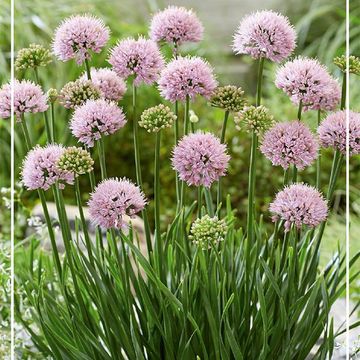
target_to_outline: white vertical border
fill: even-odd
[[[349,0],[346,0],[346,105],[345,109],[346,113],[346,359],[349,360],[351,352],[350,351],[350,332],[349,334],[350,326],[350,291],[349,280],[350,274],[349,272],[350,268],[349,264],[350,258],[350,232],[349,234],[350,226],[350,220],[349,187],[349,119],[349,110],[350,100],[349,91],[350,87],[349,80],[349,58],[350,52],[349,29],[349,19],[350,15]]]
[[[15,330],[14,332],[15,321],[14,310],[15,312],[14,295],[14,237],[15,225],[14,202],[15,179],[14,176],[14,123],[15,125],[14,116],[14,0],[10,0],[10,5],[11,19],[10,23],[11,43],[11,75],[10,79],[11,85],[11,132],[10,130],[11,138],[10,140],[11,154],[10,164],[11,168],[10,174],[11,180],[11,195],[10,199],[11,205],[10,204],[11,218],[10,252],[11,282],[11,307],[10,311],[11,323],[10,337],[11,347],[10,354],[11,360],[15,360]]]

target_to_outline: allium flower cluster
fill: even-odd
[[[249,132],[254,131],[257,135],[261,135],[265,131],[269,129],[274,123],[274,119],[267,108],[263,105],[257,106],[259,107],[253,106],[247,106],[242,110],[235,115],[234,118],[236,129],[240,131],[240,130],[245,128]]]
[[[284,220],[285,231],[289,231],[293,224],[297,229],[301,229],[302,225],[306,225],[310,227],[315,227],[325,220],[327,217],[328,210],[326,201],[316,188],[310,186],[305,184],[301,184],[293,184],[285,188],[277,194],[274,201],[270,205],[270,211],[274,214],[273,221]]]
[[[118,101],[122,99],[126,91],[126,85],[124,80],[116,74],[116,72],[110,69],[106,68],[101,68],[97,69],[93,68],[91,70],[91,80],[96,87],[100,90],[102,97],[108,100],[114,101]],[[80,79],[87,79],[86,74],[84,74]]]
[[[294,104],[302,103],[304,111],[311,109],[316,109],[331,110],[335,108],[339,102],[341,96],[340,92],[340,88],[336,80],[332,78],[324,66],[314,59],[299,57],[286,63],[277,71],[275,85],[289,96]]]
[[[322,122],[318,128],[318,133],[321,145],[326,148],[332,148],[339,151],[344,154],[346,154],[346,111],[338,111],[327,116]],[[360,153],[360,113],[349,111],[349,151],[350,155],[356,155]]]
[[[349,57],[349,72],[358,75],[360,75],[360,58],[352,55],[350,56]],[[340,70],[345,73],[346,71],[347,66],[346,61],[346,57],[347,56],[343,55],[342,56],[334,58],[334,64],[339,67]]]
[[[139,123],[140,126],[144,128],[149,132],[157,132],[164,128],[171,127],[173,123],[177,119],[175,114],[171,111],[169,107],[162,104],[158,105],[145,110],[142,114]]]
[[[210,133],[197,132],[183,137],[173,151],[172,164],[173,168],[177,171],[180,179],[184,181],[190,186],[190,185],[210,187],[213,182],[219,180],[220,177],[225,175],[229,163],[230,157],[227,153],[226,145],[222,144],[219,139]]]
[[[266,58],[276,62],[280,62],[289,56],[293,51],[296,45],[296,33],[293,27],[287,18],[273,11],[260,11],[253,14],[246,16],[241,22],[234,36],[233,45],[233,49],[236,54],[247,54],[256,59],[261,58]]]
[[[108,41],[110,34],[109,28],[105,26],[102,20],[96,17],[87,15],[77,15],[65,19],[56,30],[53,42],[53,52],[59,60],[64,61],[75,59],[77,64],[82,64],[85,60],[90,58],[90,50],[98,54]]]
[[[61,90],[59,96],[60,103],[66,108],[70,109],[74,109],[79,106],[83,104],[88,100],[93,100],[101,98],[101,93],[99,89],[94,85],[92,81],[88,80],[80,79],[75,80],[77,81],[73,81],[66,84],[64,86]]]
[[[87,150],[77,147],[67,147],[63,152],[57,163],[58,168],[63,171],[72,173],[75,177],[92,171],[94,162],[90,154]]]
[[[90,147],[94,147],[94,142],[98,140],[103,136],[106,136],[114,133],[126,124],[125,116],[121,108],[116,105],[118,104],[102,99],[97,100],[89,100],[83,105],[77,108],[76,109],[71,119],[70,126],[72,133],[80,142]]]
[[[48,107],[47,102],[47,97],[43,92],[40,86],[33,83],[33,82],[26,80],[19,81],[15,79],[14,84],[14,109],[15,115],[18,121],[21,121],[21,116],[25,113],[33,113],[42,112],[46,111]],[[0,90],[0,117],[5,119],[11,117],[11,84],[7,83],[2,86]]]
[[[231,85],[225,85],[227,86],[217,87],[213,93],[210,100],[211,106],[220,108],[230,112],[237,112],[243,109],[246,103],[246,99],[244,97],[244,91],[239,87]]]
[[[316,158],[318,153],[318,145],[314,136],[306,125],[299,121],[292,121],[290,122],[282,122],[277,124],[265,133],[260,148],[261,152],[276,166],[279,165],[286,169],[291,165],[295,165],[300,170],[311,165]]]
[[[65,149],[62,145],[52,144],[45,147],[36,146],[36,147],[29,151],[23,163],[22,174],[22,180],[25,186],[29,190],[35,190],[40,189],[47,190],[58,181],[60,188],[64,188],[65,183],[69,184],[73,184],[74,178],[74,174],[70,172],[61,170],[57,164]]]
[[[54,88],[50,88],[47,93],[47,97],[49,102],[51,103],[55,103],[57,101],[58,97],[58,91]]]
[[[158,80],[160,72],[164,66],[164,60],[158,47],[154,41],[140,37],[136,40],[131,38],[119,41],[115,47],[111,49],[111,53],[108,62],[112,65],[114,70],[122,79],[134,75],[134,83],[137,87],[143,82],[146,84],[151,84]]]
[[[105,180],[99,184],[91,195],[89,202],[88,202],[90,218],[94,224],[106,229],[114,228],[123,229],[127,227],[126,216],[133,217],[135,214],[144,209],[146,204],[146,200],[140,188],[127,179],[119,179],[115,178],[106,180]]]
[[[189,239],[196,245],[200,247],[201,249],[206,250],[214,247],[224,240],[226,235],[227,230],[227,226],[225,221],[216,217],[211,217],[208,215],[204,215],[204,216],[195,220],[191,227]]]
[[[52,62],[51,54],[49,50],[42,46],[37,44],[30,44],[29,48],[24,48],[19,51],[15,63],[15,68],[18,70],[25,70],[31,68],[36,68],[40,66],[45,66]]]
[[[179,101],[184,101],[188,95],[192,100],[196,95],[200,95],[209,98],[217,86],[217,82],[213,73],[213,70],[209,63],[201,58],[188,56],[186,57],[180,57],[169,62],[162,72],[158,83],[161,94],[165,99],[172,102]]]
[[[163,41],[177,46],[185,42],[198,42],[202,40],[203,32],[203,26],[192,10],[189,10],[183,7],[170,6],[165,9],[156,13],[152,19],[150,27],[150,38],[157,42]]]

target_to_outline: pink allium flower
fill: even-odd
[[[74,136],[82,143],[90,147],[94,147],[94,141],[98,140],[103,136],[112,134],[121,128],[126,124],[126,118],[121,108],[116,105],[118,104],[102,99],[97,100],[89,100],[83,105],[77,107],[71,119],[70,128]]]
[[[201,58],[188,56],[186,57],[180,57],[168,63],[167,65],[161,73],[159,84],[159,88],[162,96],[167,100],[174,102],[178,100],[183,102],[188,95],[192,100],[198,94],[208,98],[210,97],[217,86],[217,82],[213,73],[213,69],[208,62]]]
[[[32,113],[43,112],[48,109],[47,100],[46,96],[39,85],[37,85],[30,81],[26,80],[19,81],[15,79],[14,84],[14,109],[15,115],[18,121],[22,120],[21,119],[21,115],[25,113]],[[11,84],[7,83],[2,86],[0,90],[0,117],[5,119],[11,117]]]
[[[119,179],[115,178],[105,180],[99,184],[91,195],[89,202],[88,202],[90,218],[94,224],[106,229],[115,228],[122,229],[127,227],[125,216],[133,217],[135,214],[144,209],[146,202],[145,197],[140,188],[127,179]]]
[[[236,54],[247,54],[256,59],[264,57],[276,62],[280,62],[289,56],[293,51],[296,45],[296,33],[293,27],[289,22],[288,18],[272,11],[260,11],[246,16],[241,22],[234,36],[233,45],[233,49]]]
[[[321,145],[326,148],[330,147],[340,151],[344,154],[346,153],[346,111],[337,111],[327,116],[322,122],[318,128],[318,133]],[[350,155],[356,155],[360,153],[360,113],[349,111],[349,149]]]
[[[74,174],[67,171],[63,171],[58,168],[57,164],[65,149],[63,146],[55,144],[51,144],[44,147],[37,146],[29,151],[23,163],[22,174],[22,181],[28,190],[34,190],[39,189],[48,190],[57,180],[59,183],[59,187],[64,188],[65,183],[69,184],[73,184],[74,178]]]
[[[108,62],[110,63],[117,74],[124,79],[135,74],[134,83],[137,87],[143,82],[147,84],[151,84],[158,80],[159,74],[164,65],[164,60],[157,45],[154,41],[139,37],[138,40],[131,38],[119,41],[115,47],[111,49],[111,53]]]
[[[337,104],[340,98],[340,89],[337,84],[337,83],[330,75],[324,66],[314,59],[299,57],[284,64],[277,72],[275,81],[275,85],[289,96],[294,104],[299,104],[302,100],[303,110],[305,111],[311,109],[325,109],[334,108]]]
[[[173,151],[172,164],[173,168],[177,171],[181,180],[185,181],[190,187],[190,185],[210,187],[213,182],[218,180],[220,177],[225,175],[229,163],[230,157],[227,153],[226,145],[222,144],[219,139],[210,133],[197,132],[183,137]]]
[[[293,121],[289,122],[282,122],[277,124],[265,133],[260,148],[261,152],[271,161],[274,166],[279,165],[286,169],[293,164],[300,170],[304,169],[306,166],[310,166],[317,156],[318,146],[316,139],[308,127],[299,121]]]
[[[77,64],[82,64],[85,60],[90,58],[90,50],[98,54],[108,41],[110,34],[109,28],[105,26],[102,20],[94,16],[86,15],[77,15],[65,19],[56,30],[53,42],[53,50],[55,55],[59,60],[64,61],[75,59]]]
[[[108,100],[113,101],[118,101],[122,99],[126,91],[126,85],[124,80],[116,74],[113,70],[106,68],[98,68],[100,69],[91,68],[91,80],[94,84],[100,91],[102,93],[102,97]],[[87,75],[85,73],[80,79],[87,79]]]
[[[301,229],[302,225],[306,225],[310,227],[314,227],[318,225],[327,218],[328,209],[326,200],[317,189],[308,185],[297,183],[286,187],[276,195],[275,200],[270,205],[270,211],[274,214],[273,221],[276,221],[280,219],[285,221],[284,225],[285,231],[289,231],[293,223],[297,229]]]
[[[203,26],[192,10],[189,10],[183,7],[170,6],[165,9],[156,13],[152,19],[150,27],[150,38],[157,42],[164,41],[172,44],[176,46],[184,42],[198,42],[202,40],[203,32]]]

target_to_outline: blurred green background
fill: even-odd
[[[54,30],[65,17],[77,13],[90,13],[101,17],[112,30],[112,35],[107,47],[101,54],[93,56],[91,63],[94,67],[108,66],[106,61],[108,50],[118,39],[139,34],[147,35],[150,18],[154,12],[170,4],[183,5],[194,9],[205,26],[205,38],[201,43],[183,46],[180,52],[205,56],[214,67],[220,84],[235,84],[242,87],[251,101],[255,90],[256,76],[256,64],[245,56],[235,56],[231,50],[232,36],[242,16],[252,11],[263,9],[275,9],[287,15],[298,31],[298,45],[295,53],[315,57],[328,66],[333,75],[340,78],[340,74],[332,63],[333,57],[345,53],[345,9],[343,0],[303,0],[266,0],[214,0],[204,1],[110,0],[59,0],[55,2],[47,0],[15,0],[15,51],[34,43],[50,46]],[[224,188],[231,194],[233,203],[243,220],[246,208],[249,137],[245,132],[238,132],[230,120],[227,136],[229,148],[232,158],[229,174],[224,180]],[[106,139],[108,176],[126,176],[134,179],[133,148],[131,126],[127,126],[116,134]],[[278,121],[295,119],[297,110],[285,95],[275,87],[273,82],[276,65],[267,62],[265,69],[264,101]],[[258,167],[257,197],[260,211],[267,212],[267,206],[282,183],[282,170],[271,166],[270,162],[261,157]],[[161,150],[162,162],[161,186],[163,199],[162,203],[164,225],[174,209],[174,174],[171,170],[169,158],[173,144],[172,129],[164,138]],[[65,63],[55,61],[46,68],[40,68],[40,77],[45,89],[52,87],[59,89],[68,81],[76,79],[85,70],[73,61]],[[10,39],[10,14],[9,1],[0,0],[0,84],[9,81]],[[152,197],[154,137],[141,129],[141,151],[144,179],[144,190],[148,198]],[[191,106],[200,119],[197,127],[220,134],[223,112],[210,107],[203,99],[199,99]],[[9,186],[9,121],[0,121],[0,148],[2,160],[0,164],[0,186]],[[357,215],[360,210],[360,158],[351,158],[351,208],[354,215],[354,227],[359,222]],[[69,111],[56,105],[56,131],[59,142],[69,145],[76,144],[68,129]],[[360,55],[360,1],[351,1],[351,53]],[[138,92],[140,111],[163,101],[155,87],[142,86]],[[34,115],[29,120],[33,142],[45,143],[45,136],[42,115]],[[335,206],[339,216],[336,221],[336,226],[343,221],[345,174],[340,178]],[[360,110],[358,99],[360,94],[359,78],[351,77],[351,87],[352,109]],[[24,153],[20,131],[15,140],[16,168],[18,173]],[[327,182],[331,164],[332,153],[325,151],[323,158],[323,184]],[[300,179],[314,184],[314,167],[301,172]],[[131,90],[121,102],[125,112],[131,113]],[[305,113],[303,119],[314,129],[316,113]],[[33,73],[16,73],[17,78],[33,78]],[[35,198],[34,194],[25,194],[30,205]],[[72,189],[67,189],[68,201],[73,199]],[[82,184],[85,193],[88,188],[87,178]],[[168,49],[163,52],[170,56]]]

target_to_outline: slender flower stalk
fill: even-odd
[[[175,101],[174,106],[175,115],[177,119],[174,123],[174,146],[177,146],[177,144],[179,140],[179,125],[178,106],[178,101]],[[177,206],[179,206],[180,198],[180,185],[178,177],[176,173],[175,174],[176,193],[177,201]]]
[[[346,93],[347,81],[346,72],[343,73],[342,85],[341,100],[340,104],[340,108],[341,110],[345,109],[346,99]]]
[[[316,163],[316,186],[318,190],[321,190],[321,180],[320,176],[321,172],[321,148],[319,148],[318,153],[318,155]],[[317,123],[318,127],[320,126],[321,118],[321,111],[320,109],[318,110]]]
[[[100,164],[101,172],[101,176],[102,180],[105,180],[107,178],[106,161],[105,155],[104,142],[103,137],[99,137],[101,138],[97,141],[97,147],[99,160]]]
[[[85,67],[88,81],[89,80],[91,80],[91,71],[90,67],[89,60],[86,58],[84,62],[85,62]]]

